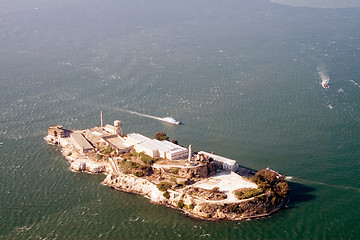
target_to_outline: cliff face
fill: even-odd
[[[277,210],[284,204],[284,201],[279,201],[276,205],[272,205],[267,199],[268,195],[264,194],[261,198],[253,198],[246,200],[240,200],[236,202],[228,203],[221,201],[213,201],[201,199],[189,194],[181,189],[177,190],[168,190],[165,192],[160,191],[156,185],[145,179],[136,177],[131,175],[119,174],[109,174],[103,182],[104,184],[114,188],[128,192],[136,193],[147,196],[153,203],[162,204],[175,208],[195,217],[210,220],[218,220],[222,219],[231,220],[240,220],[264,216],[268,215]]]
[[[115,174],[109,174],[103,182],[105,184],[109,186],[114,188],[123,190],[123,191],[141,194],[146,196],[149,197],[152,202],[157,203],[163,203],[166,199],[163,195],[163,193],[157,188],[155,184],[152,183],[145,179],[136,177],[132,175],[126,175],[121,173],[117,173]]]

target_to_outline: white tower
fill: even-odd
[[[191,145],[189,145],[188,155],[189,153],[188,157],[188,161],[191,161],[192,159],[192,152]]]
[[[122,124],[120,120],[115,120],[114,123],[115,130],[115,134],[120,135],[118,136],[122,136]]]

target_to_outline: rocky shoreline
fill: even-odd
[[[70,138],[65,135],[61,138],[56,139],[50,134],[44,138],[48,143],[57,144],[62,148],[62,153],[69,162],[71,170],[77,172],[86,172],[94,174],[104,173],[106,177],[102,183],[117,190],[143,195],[155,204],[159,204],[179,210],[184,214],[193,218],[212,221],[221,220],[237,221],[268,216],[277,211],[286,203],[289,190],[283,176],[272,170],[261,170],[252,178],[241,176],[233,171],[224,169],[218,165],[210,158],[200,158],[199,163],[188,164],[187,160],[170,161],[165,159],[155,159],[156,163],[146,161],[146,164],[140,164],[143,159],[151,159],[147,155],[133,151],[119,154],[109,148],[108,154],[104,154],[105,150],[101,150],[101,145],[93,141],[94,150],[84,153],[79,150]],[[85,137],[86,131],[91,132],[95,130],[70,130],[71,132],[81,131]],[[101,155],[101,159],[97,156]]]

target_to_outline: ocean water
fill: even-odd
[[[330,5],[325,1],[315,1],[315,5],[308,4],[302,7],[302,1],[283,1],[279,4],[269,0],[181,1],[152,0],[148,1],[100,0],[78,1],[71,0],[55,1],[34,0],[30,2],[0,1],[0,239],[357,239],[360,234],[358,224],[360,220],[360,84],[360,11],[357,1],[345,1],[346,5]],[[105,176],[71,172],[58,147],[47,145],[43,140],[49,125],[60,124],[67,128],[80,129],[89,128],[100,124],[99,112],[104,112],[104,122],[109,123],[116,119],[122,120],[124,133],[138,132],[151,137],[156,131],[163,131],[184,145],[192,144],[194,150],[213,151],[217,154],[237,160],[239,165],[259,170],[268,167],[275,169],[289,177],[292,190],[288,207],[270,217],[243,222],[207,222],[186,217],[176,210],[153,204],[139,195],[123,193],[100,184]],[[145,115],[157,117],[172,116],[185,123],[180,126],[168,125]],[[329,78],[329,89],[323,89],[321,85],[322,77]]]

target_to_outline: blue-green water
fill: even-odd
[[[360,206],[360,105],[360,8],[355,8],[331,8],[292,7],[263,0],[189,1],[126,1],[122,0],[56,1],[35,0],[30,2],[0,1],[0,239],[359,239]],[[137,132],[150,136],[156,131],[164,131],[184,145],[192,144],[194,149],[209,151],[237,160],[240,165],[256,169],[271,167],[292,178],[292,192],[289,207],[268,218],[239,222],[209,222],[190,219],[175,210],[152,204],[141,196],[119,192],[100,184],[105,176],[69,172],[67,163],[56,146],[49,146],[43,140],[49,125],[61,124],[68,128],[88,128],[99,124],[99,113],[102,109],[106,123],[121,119],[126,133]],[[120,110],[124,109],[154,116],[172,116],[184,122],[183,126],[171,126],[156,120]],[[322,89],[319,71],[330,78],[329,89]]]

